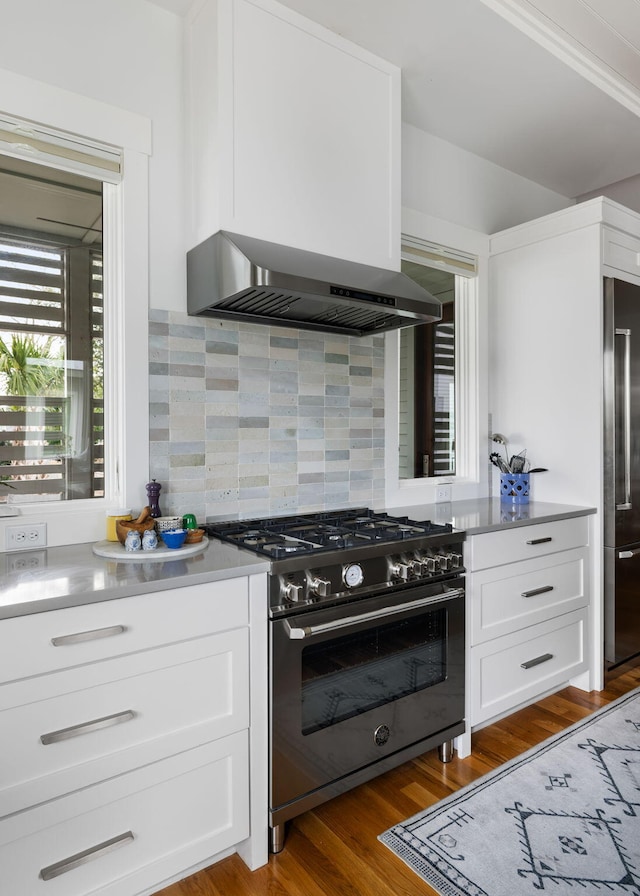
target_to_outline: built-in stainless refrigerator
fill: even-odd
[[[608,666],[617,665],[640,653],[640,287],[617,279],[604,278],[604,386],[605,390],[604,451],[604,516],[605,660]]]

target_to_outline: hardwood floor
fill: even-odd
[[[416,813],[595,710],[640,685],[640,663],[623,667],[609,674],[604,691],[588,693],[569,687],[474,734],[471,756],[463,760],[456,757],[446,766],[439,761],[436,749],[289,822],[285,849],[279,854],[270,856],[268,864],[254,872],[249,871],[240,858],[234,855],[162,891],[158,896],[372,896],[430,896],[435,892],[377,840],[377,836],[392,825]]]

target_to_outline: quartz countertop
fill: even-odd
[[[177,549],[175,559],[112,560],[94,555],[92,543],[0,554],[0,619],[24,615],[226,579],[268,571],[269,565],[266,561],[232,545],[210,540],[202,551],[182,557]]]
[[[597,508],[535,501],[523,504],[502,501],[498,498],[482,498],[459,501],[397,507],[391,508],[388,512],[394,515],[404,515],[416,520],[429,519],[437,523],[451,523],[454,529],[466,531],[469,536],[513,527],[529,525],[593,514]]]
[[[0,554],[0,619],[210,582],[269,571],[269,562],[229,544],[212,539],[200,553],[161,560],[112,560],[96,556],[92,543]],[[470,535],[596,513],[595,508],[533,501],[527,504],[513,504],[488,498],[462,501],[403,506],[386,509],[390,514],[407,516],[413,519],[453,524],[454,529],[465,531]]]

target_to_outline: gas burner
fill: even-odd
[[[303,544],[296,544],[278,543],[265,546],[264,553],[266,553],[274,559],[280,559],[301,554],[305,555],[309,553],[309,545]]]
[[[327,607],[356,602],[373,595],[388,595],[403,589],[411,590],[439,582],[458,580],[464,572],[462,551],[465,533],[454,532],[451,525],[409,519],[358,508],[349,510],[316,513],[285,517],[209,523],[204,526],[208,535],[264,558],[268,565],[269,614],[272,619],[299,613],[312,612],[320,605]]]
[[[273,559],[280,559],[291,556],[343,550],[355,550],[372,545],[393,545],[398,541],[408,542],[412,539],[422,539],[429,536],[450,533],[453,528],[447,524],[435,524],[430,521],[417,522],[405,517],[396,518],[385,513],[377,513],[366,508],[316,513],[304,515],[206,524],[205,528],[208,534]]]
[[[233,539],[244,546],[249,548],[254,547],[258,547],[271,544],[284,542],[284,539],[280,536],[267,535],[256,532],[257,533],[251,533],[241,534],[237,536],[233,536]]]

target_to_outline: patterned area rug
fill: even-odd
[[[543,891],[559,896],[599,896],[621,894],[640,896],[640,687],[428,809],[383,833],[379,838],[442,896],[533,896]]]

